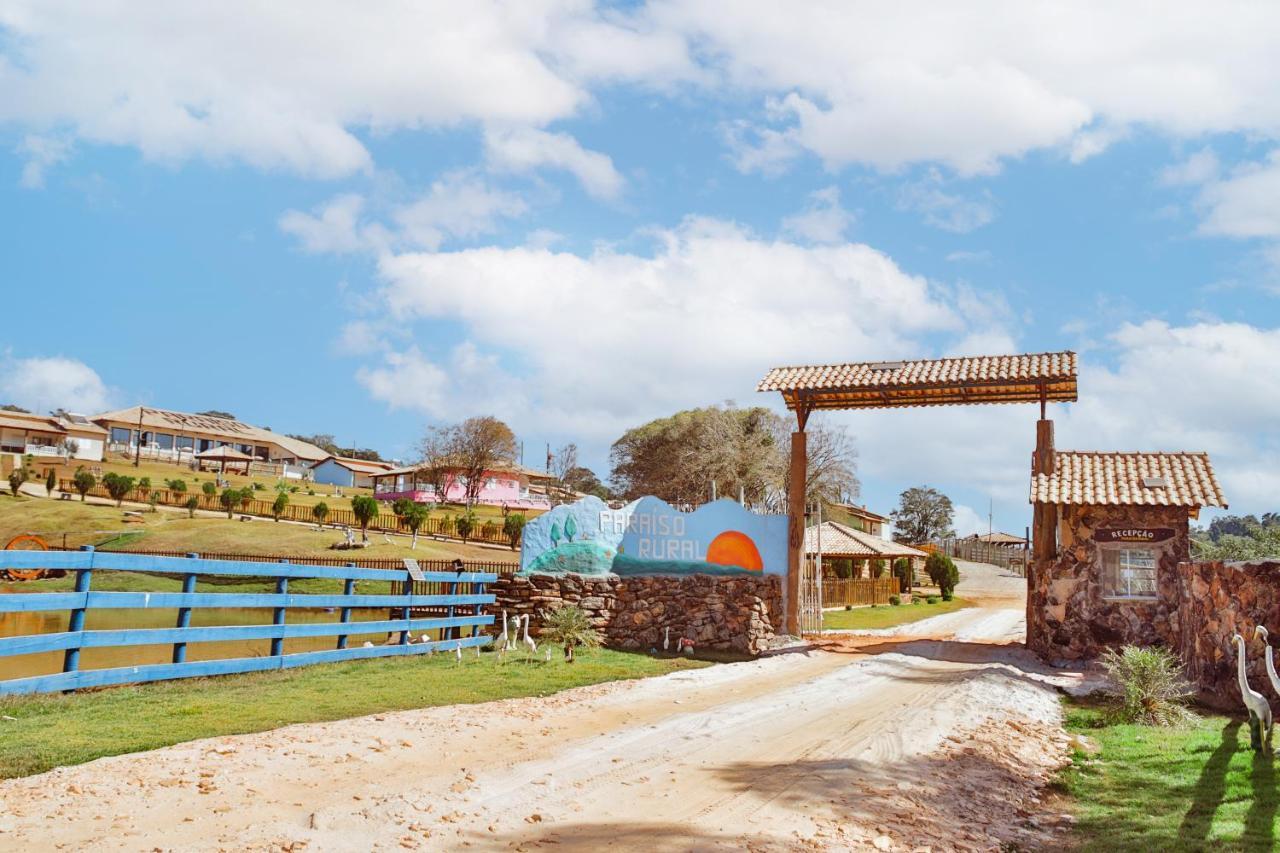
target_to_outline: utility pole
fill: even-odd
[[[140,467],[140,458],[142,442],[142,431],[144,408],[140,404],[139,408],[138,427],[136,436],[135,453],[135,468]]]

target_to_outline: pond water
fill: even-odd
[[[171,662],[173,645],[167,644],[83,649],[80,658],[80,669],[96,669]],[[105,609],[86,612],[86,630],[137,628],[171,628],[177,625],[177,609]],[[0,613],[0,637],[68,631],[70,615],[68,611]],[[191,625],[195,627],[272,624],[271,608],[202,608],[191,611]],[[187,660],[197,660],[265,656],[269,654],[270,640],[236,640],[188,644]],[[0,657],[0,680],[62,672],[64,651]],[[286,638],[283,645],[285,654],[336,648],[336,636]],[[289,608],[286,619],[290,624],[340,622],[338,610]],[[383,620],[389,617],[385,609],[353,609],[351,622]],[[381,643],[388,636],[383,632],[375,634],[350,634],[348,644],[356,647],[366,641]],[[16,584],[0,584],[1,593],[24,591]]]

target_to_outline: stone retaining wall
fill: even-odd
[[[1265,669],[1265,648],[1262,642],[1253,640],[1254,629],[1260,623],[1273,632],[1272,643],[1280,643],[1280,561],[1253,563],[1196,562],[1179,564],[1177,571],[1180,598],[1178,652],[1184,663],[1187,676],[1201,691],[1201,701],[1238,710],[1242,703],[1236,673],[1236,653],[1232,640],[1233,633],[1239,633],[1246,639],[1246,661],[1251,686],[1266,696],[1274,708],[1280,709],[1280,700],[1270,686]]]
[[[781,577],[774,575],[720,577],[708,575],[619,577],[615,575],[593,576],[569,574],[557,575],[503,576],[491,588],[496,597],[495,612],[500,620],[503,608],[511,615],[530,614],[530,634],[537,634],[544,613],[565,604],[575,604],[586,610],[608,646],[627,650],[661,648],[665,629],[669,628],[672,650],[681,636],[694,640],[695,648],[756,654],[767,648],[783,618]]]

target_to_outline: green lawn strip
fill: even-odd
[[[1184,728],[1168,729],[1131,725],[1106,725],[1102,707],[1092,700],[1064,699],[1067,728],[1095,740],[1101,751],[1093,757],[1077,751],[1072,765],[1063,772],[1060,785],[1074,800],[1078,821],[1075,832],[1080,849],[1088,851],[1216,851],[1273,850],[1276,844],[1280,770],[1272,758],[1257,756],[1249,749],[1248,729],[1244,719],[1208,713],[1198,722]]]
[[[826,611],[823,615],[823,629],[850,630],[880,629],[909,623],[973,606],[971,601],[960,598],[929,604],[923,599],[917,598],[909,604],[857,607],[850,610]]]
[[[67,694],[0,698],[0,779],[24,776],[101,757],[152,749],[199,738],[262,731],[288,724],[335,720],[382,712],[546,694],[588,684],[649,676],[712,665],[709,661],[675,657],[658,657],[602,649],[579,652],[576,664],[563,663],[558,651],[551,661],[525,662],[520,655],[509,655],[502,665],[491,652],[477,658],[469,650],[460,666],[450,653],[310,666],[291,670],[176,681]]]

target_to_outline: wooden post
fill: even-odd
[[[283,636],[276,636],[271,639],[270,654],[274,657],[283,655]],[[286,607],[278,605],[273,612],[273,625],[285,625]],[[286,595],[288,590],[288,577],[277,577],[275,590],[277,595]],[[280,563],[288,563],[288,560],[281,560]]]
[[[1057,507],[1051,504],[1035,503],[1033,513],[1034,545],[1034,558],[1038,561],[1046,561],[1054,559],[1057,554]],[[1036,434],[1037,438],[1035,453],[1033,459],[1033,474],[1052,475],[1055,471],[1054,433],[1052,420],[1043,419],[1037,422]]]
[[[89,553],[89,567],[77,571],[75,586],[75,593],[88,594],[91,585],[92,569],[94,546],[82,546],[81,550]],[[63,672],[73,672],[79,669],[80,648],[81,638],[77,638],[77,646],[65,650]],[[87,606],[82,606],[71,610],[68,631],[74,634],[83,632]]]
[[[355,580],[348,577],[345,581],[343,594],[347,596],[355,595]],[[352,608],[348,605],[344,605],[341,609],[340,614],[340,622],[344,624],[350,622],[351,612]],[[348,638],[347,634],[340,634],[337,640],[337,649],[343,649],[347,648]],[[345,565],[349,568],[354,568],[356,563],[350,562]]]
[[[183,642],[174,643],[172,658],[173,664],[186,662],[187,643]],[[191,607],[181,607],[178,611],[176,627],[180,629],[190,627]],[[193,573],[187,573],[184,577],[182,591],[185,595],[195,593],[197,576]],[[198,559],[199,555],[195,553],[188,553],[187,557],[191,559]]]
[[[807,436],[803,430],[805,418],[797,413],[800,420],[800,429],[792,433],[791,442],[789,505],[789,528],[787,580],[785,594],[785,632],[798,636],[800,632],[799,616],[800,585],[805,535],[805,501],[807,470]]]

